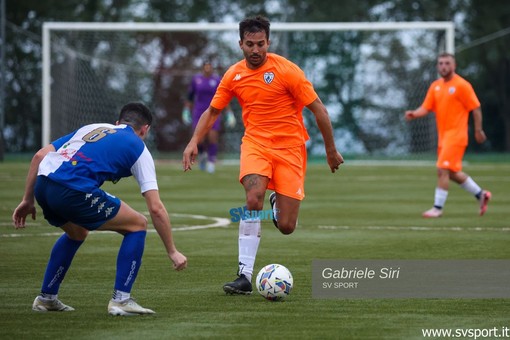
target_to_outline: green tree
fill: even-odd
[[[6,49],[8,80],[5,108],[6,116],[6,151],[28,151],[38,147],[41,136],[41,30],[43,21],[89,21],[108,22],[131,21],[160,22],[237,22],[247,15],[260,14],[266,15],[274,22],[432,21],[453,21],[457,23],[456,38],[463,45],[506,28],[509,8],[497,0],[448,0],[399,0],[377,1],[373,0],[345,1],[340,4],[305,0],[264,1],[240,0],[234,3],[226,0],[152,0],[84,0],[55,1],[18,0],[7,2],[7,33]],[[373,152],[392,140],[388,133],[393,125],[397,126],[404,108],[386,107],[382,104],[373,102],[373,98],[385,96],[385,86],[373,86],[362,93],[355,85],[360,73],[361,44],[363,36],[358,32],[312,34],[296,32],[285,34],[274,34],[273,39],[275,52],[285,55],[305,69],[313,68],[321,63],[320,80],[315,86],[323,100],[334,105],[333,122],[338,131],[347,131],[362,143],[366,151]],[[235,41],[211,44],[207,34],[163,33],[156,36],[163,50],[158,71],[154,76],[154,106],[165,113],[160,118],[164,124],[173,124],[180,135],[185,136],[186,132],[179,126],[181,105],[186,85],[186,77],[174,78],[169,83],[167,75],[178,70],[196,70],[200,60],[206,57],[215,59],[224,67],[229,65],[230,61],[242,58]],[[509,34],[491,42],[467,48],[458,54],[459,73],[471,80],[482,102],[485,118],[485,126],[494,150],[510,150],[509,58],[505,53]],[[384,41],[387,49],[374,52],[374,58],[386,67],[384,72],[389,83],[400,83],[411,89],[429,83],[436,75],[431,71],[407,67],[417,57],[409,50],[397,64],[393,57],[403,46],[396,40],[381,34],[370,39]],[[363,114],[372,110],[384,110],[388,113],[383,125],[367,128]],[[321,144],[321,139],[314,123],[309,124],[313,144]],[[139,34],[137,42],[142,47],[154,38],[153,34]],[[415,103],[421,100],[425,93],[420,94],[408,92],[406,102]],[[168,132],[157,131],[158,138],[168,138]],[[173,52],[179,50],[186,45],[186,53],[179,55]],[[99,80],[94,85],[99,89],[105,84]],[[438,47],[443,37],[439,33],[436,37]],[[306,119],[310,119],[311,114],[305,114]],[[87,42],[77,42],[85,46]]]
[[[42,75],[41,70],[42,50],[41,41],[43,21],[114,21],[123,19],[122,12],[117,10],[129,2],[122,0],[115,0],[108,2],[98,0],[85,2],[76,0],[63,1],[51,0],[44,1],[30,0],[19,0],[17,1],[8,1],[6,8],[7,31],[6,48],[7,79],[5,109],[5,141],[7,152],[19,152],[32,151],[40,146],[41,134],[41,97],[42,93],[41,82]]]
[[[484,115],[484,127],[489,139],[488,143],[479,146],[471,137],[469,149],[476,150],[510,151],[510,85],[510,60],[507,47],[510,43],[510,34],[502,35],[486,41],[485,37],[509,28],[510,7],[506,1],[490,0],[486,1],[476,0],[432,0],[422,1],[392,0],[379,4],[373,16],[373,20],[420,21],[454,21],[456,25],[456,45],[463,48],[456,53],[457,65],[457,72],[469,80],[473,85],[481,102]],[[421,78],[428,82],[429,75]],[[480,38],[480,42],[472,45],[473,41],[477,42]]]
[[[510,7],[507,2],[495,0],[473,0],[466,14],[466,35],[457,54],[457,61],[470,79],[481,102],[484,116],[484,128],[488,137],[491,148],[496,151],[510,151],[510,56],[508,52],[508,46],[510,46]],[[479,151],[483,146],[474,146]]]

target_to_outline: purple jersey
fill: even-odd
[[[201,74],[196,74],[192,79],[191,83],[189,87],[188,95],[188,99],[193,102],[192,118],[193,122],[193,128],[195,128],[201,115],[209,106],[218,86],[221,79],[218,75],[211,75],[209,78]],[[221,120],[219,119],[214,123],[213,129],[218,130],[220,127]]]

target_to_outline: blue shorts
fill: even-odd
[[[62,185],[51,180],[45,176],[38,176],[36,182],[34,194],[37,201],[43,211],[44,218],[53,226],[60,227],[69,222],[76,224],[89,230],[95,230],[111,219],[116,216],[120,208],[121,201],[117,197],[113,196],[98,188],[89,193],[70,189]]]

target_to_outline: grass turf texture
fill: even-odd
[[[30,220],[27,229],[15,231],[11,224],[12,212],[22,195],[28,163],[3,163],[0,169],[0,179],[3,184],[0,193],[0,289],[2,300],[0,311],[0,335],[1,339],[48,338],[99,339],[140,339],[258,338],[423,339],[421,328],[490,328],[508,326],[509,299],[312,299],[311,294],[311,259],[509,259],[510,226],[508,208],[510,204],[510,165],[506,163],[472,163],[464,168],[481,185],[493,191],[493,198],[486,216],[478,217],[478,202],[456,185],[452,185],[443,217],[438,219],[422,219],[421,212],[431,207],[436,178],[433,164],[370,165],[347,162],[337,174],[330,174],[325,163],[309,165],[306,182],[306,199],[302,202],[298,229],[290,236],[281,235],[269,220],[263,222],[262,239],[255,268],[255,275],[262,266],[271,263],[282,263],[292,271],[295,287],[284,303],[267,302],[255,292],[252,296],[226,296],[221,289],[223,283],[234,278],[237,267],[237,222],[224,227],[199,230],[177,230],[182,227],[209,224],[212,220],[199,220],[186,215],[199,215],[229,218],[229,209],[244,205],[244,192],[237,180],[238,166],[218,166],[216,174],[210,175],[197,170],[184,174],[176,163],[157,163],[161,196],[172,216],[176,246],[188,257],[189,268],[182,272],[175,272],[156,233],[148,233],[142,266],[132,292],[139,303],[156,311],[156,315],[139,317],[110,317],[106,309],[113,288],[116,257],[121,240],[120,234],[92,233],[77,254],[61,288],[59,297],[77,310],[69,313],[36,313],[31,310],[31,303],[39,291],[47,259],[59,230],[47,225],[39,209],[36,222]],[[118,196],[139,211],[147,211],[133,179],[125,179],[115,185],[105,184],[106,190]]]

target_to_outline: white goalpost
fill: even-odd
[[[42,145],[47,144],[64,133],[68,133],[84,124],[99,121],[114,122],[121,105],[128,101],[144,101],[153,108],[157,121],[156,132],[151,147],[163,152],[178,151],[191,132],[179,120],[188,81],[205,59],[213,59],[219,71],[242,58],[237,43],[238,39],[238,23],[118,23],[46,22],[43,26],[43,73]],[[341,148],[360,154],[405,155],[416,152],[428,152],[434,147],[433,124],[427,118],[420,123],[404,125],[401,118],[405,109],[418,107],[425,94],[426,86],[435,76],[435,59],[439,52],[454,52],[454,24],[450,22],[355,22],[351,23],[271,23],[271,52],[279,53],[296,63],[304,70],[328,108],[334,123],[336,141]],[[243,127],[239,122],[237,128],[223,135],[223,151],[236,153]],[[313,138],[317,133],[310,123],[311,141],[308,148],[313,153],[321,153],[320,138]],[[237,107],[236,114],[240,119],[241,112]]]

